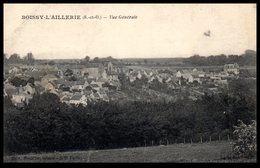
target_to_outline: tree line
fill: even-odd
[[[225,64],[230,64],[237,63],[242,66],[248,65],[251,66],[255,66],[256,64],[256,52],[252,50],[246,50],[245,53],[244,53],[240,55],[223,55],[225,54],[217,55],[213,56],[213,55],[205,57],[207,56],[205,56],[195,55],[188,58],[184,59],[183,63],[187,65],[200,66],[222,66]]]
[[[4,53],[3,55],[4,57],[4,63],[22,63],[33,64],[35,61],[34,55],[30,52],[31,53],[28,53],[24,56],[22,57],[18,54],[17,53],[11,54],[9,58],[7,58],[7,54]]]

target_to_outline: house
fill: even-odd
[[[22,107],[29,102],[29,101],[26,96],[26,95],[21,93],[20,95],[19,93],[17,94],[12,95],[12,96],[11,100],[14,105],[20,107]]]
[[[89,85],[92,89],[97,90],[97,91],[100,90],[100,86],[99,88],[98,84],[95,84],[93,83]]]
[[[148,78],[148,83],[151,83],[154,79],[155,81],[156,76],[155,78],[155,75],[153,75]]]
[[[84,95],[79,94],[75,94],[70,98],[69,102],[70,104],[74,104],[77,105],[82,104],[84,106],[88,105],[87,104],[87,97]]]
[[[61,102],[63,102],[67,104],[71,103],[70,102],[70,97],[66,95],[65,94],[62,98],[61,96],[61,100],[60,98]]]
[[[118,78],[118,74],[115,72],[107,72],[107,76],[108,80],[112,81],[112,80],[116,81],[120,80]]]
[[[81,75],[82,69],[79,67],[75,68],[72,69],[74,75],[79,76]]]
[[[232,73],[236,75],[240,74],[239,73],[239,65],[236,63],[232,64],[225,64],[224,67],[224,71],[228,73]]]
[[[24,89],[21,85],[18,89],[17,87],[16,90],[12,93],[11,98],[12,103],[16,106],[18,107],[22,107],[26,104],[28,104],[30,99],[32,99],[33,95],[33,94],[26,92],[25,91],[25,87]]]
[[[188,80],[189,83],[193,83],[194,79],[192,75],[189,75]]]
[[[29,71],[25,73],[27,75],[34,78],[35,81],[41,81],[42,77],[45,76],[45,72],[41,71]]]
[[[141,79],[142,77],[142,75],[140,71],[138,71],[138,74],[136,76],[137,79]]]
[[[107,79],[107,73],[104,69],[101,73],[101,78],[106,79]]]
[[[95,84],[97,84],[101,89],[102,87],[102,86],[106,81],[107,83],[107,80],[103,78],[100,78],[96,80]]]
[[[151,77],[153,74],[152,70],[147,70],[149,69],[145,70],[144,71],[144,75],[147,77]]]
[[[22,70],[17,67],[13,67],[9,70],[9,74],[17,74],[21,72],[21,71]]]
[[[193,82],[197,81],[199,84],[202,84],[202,80],[201,82],[200,78],[193,78]]]
[[[92,93],[92,96],[95,101],[99,101],[100,99],[100,97],[98,93]]]
[[[158,75],[156,75],[156,77],[161,84],[163,82],[163,78]]]
[[[83,77],[86,73],[88,77],[96,78],[100,77],[100,69],[102,69],[102,65],[98,63],[90,63],[86,65],[86,67],[81,69],[81,74]]]
[[[113,64],[109,61],[107,64],[107,71],[110,72],[114,71]]]
[[[74,84],[74,82],[72,81],[64,81],[63,83],[59,85],[58,89],[62,90],[63,91],[71,91],[72,89],[71,88]]]
[[[219,79],[221,80],[217,80],[214,82],[220,85],[228,85],[228,83],[227,79]]]
[[[59,98],[60,96],[60,91],[56,90],[46,90],[45,92],[54,94],[58,96]]]
[[[114,87],[118,90],[119,89],[121,85],[120,82],[116,81],[110,81],[109,84]]]
[[[48,74],[44,76],[43,76],[41,80],[41,82],[43,86],[47,84],[48,82],[58,80],[57,76],[56,76],[53,74]]]
[[[129,78],[129,80],[131,83],[135,81],[136,79],[136,77],[132,75],[130,75]]]
[[[94,92],[91,90],[85,90],[83,92],[85,93],[83,93],[88,99],[91,98],[91,94]]]
[[[77,90],[81,91],[85,89],[87,85],[88,86],[89,85],[87,81],[81,80],[77,81],[75,81],[75,83],[71,86],[71,90]]]
[[[57,75],[61,78],[65,77],[64,76],[64,74],[62,70],[58,70]]]
[[[109,99],[105,91],[105,90],[102,89],[97,92],[100,98],[103,100],[108,102],[109,100]]]
[[[35,91],[35,88],[33,87],[31,83],[27,83],[25,87],[24,85],[24,92],[29,95],[34,95]]]
[[[55,89],[55,84],[54,83],[50,81],[51,82],[48,82],[44,87],[46,92],[47,91],[54,91]]]
[[[182,74],[180,70],[178,70],[176,74],[176,78],[181,78],[182,76]]]
[[[55,87],[60,88],[60,86],[64,84],[65,82],[65,80],[63,79],[59,79],[52,82],[57,86]]]
[[[12,97],[12,95],[19,93],[19,88],[18,88],[14,86],[12,87],[10,87],[6,88],[5,86],[4,91],[5,96],[8,96]]]
[[[205,73],[199,73],[198,75],[200,78],[204,78],[205,77]]]
[[[164,81],[167,83],[169,83],[172,79],[169,77]]]

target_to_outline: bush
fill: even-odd
[[[234,132],[233,132],[238,139],[235,141],[233,150],[235,157],[239,157],[239,158],[243,157],[248,158],[253,158],[256,154],[256,147],[257,149],[256,140],[256,121],[254,120],[251,122],[253,123],[248,125],[244,124],[241,120],[237,121],[239,122],[238,126],[234,126],[235,128]]]

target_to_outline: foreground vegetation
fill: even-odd
[[[227,158],[232,154],[232,143],[227,141],[222,141],[218,142],[204,143],[182,144],[184,143],[170,145],[166,146],[155,146],[132,148],[128,148],[109,150],[94,150],[84,151],[62,152],[44,153],[38,154],[16,155],[12,156],[4,157],[4,162],[256,162],[256,159],[231,159]]]

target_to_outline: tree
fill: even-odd
[[[122,87],[122,89],[127,89],[129,85],[129,81],[127,77],[124,73],[120,73],[118,76],[120,82]]]
[[[31,53],[27,53],[26,57],[25,55],[24,57],[25,58],[23,58],[26,63],[29,64],[33,64],[35,60],[33,54]]]
[[[99,62],[99,57],[96,57],[92,60],[95,62]]]
[[[64,76],[72,76],[73,75],[73,71],[71,69],[67,69],[64,74],[66,75]]]
[[[67,80],[72,81],[77,81],[77,78],[74,76],[72,76]]]
[[[11,55],[9,59],[10,62],[13,63],[17,63],[21,62],[21,60],[20,56],[16,53],[15,53]]]
[[[90,61],[90,57],[88,56],[87,55],[84,59],[85,63],[88,63]]]

